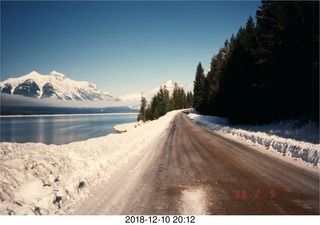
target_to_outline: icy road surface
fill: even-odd
[[[200,126],[193,122],[183,113],[179,113],[162,136],[148,146],[149,150],[131,160],[126,167],[118,171],[104,184],[92,191],[89,197],[81,202],[71,213],[78,215],[92,214],[97,215],[120,214],[170,214],[187,214],[236,215],[269,214],[273,215],[282,214],[312,214],[319,215],[319,173],[305,170],[289,163],[263,153],[231,139],[227,139],[216,132]]]

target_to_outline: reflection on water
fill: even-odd
[[[48,144],[64,144],[72,142],[85,140],[96,137],[104,136],[113,132],[112,127],[118,124],[132,122],[136,121],[137,114],[96,114],[92,115],[88,114],[89,115],[59,115],[45,116],[11,117],[1,117],[1,142],[17,142],[21,143],[32,142],[38,142]]]

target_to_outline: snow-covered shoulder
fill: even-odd
[[[228,122],[228,119],[214,116],[205,116],[197,114],[194,111],[188,115],[189,117],[198,123],[203,125],[211,129],[243,140],[251,144],[264,148],[264,149],[277,152],[283,156],[292,158],[295,160],[300,160],[309,163],[309,166],[319,169],[320,165],[319,127],[313,123],[308,123],[302,126],[296,126],[290,121],[279,123],[275,123],[263,126],[233,125]]]
[[[118,133],[122,133],[131,131],[131,130],[136,128],[145,124],[143,121],[139,121],[139,122],[126,123],[117,125],[113,127],[113,130],[117,132]]]
[[[75,204],[88,195],[89,190],[98,184],[109,179],[113,173],[128,162],[138,154],[142,154],[150,148],[146,148],[150,143],[159,138],[168,127],[172,120],[179,111],[173,111],[154,121],[146,123],[133,129],[129,132],[121,134],[111,134],[104,137],[96,138],[80,142],[76,142],[64,145],[47,145],[39,143],[12,143],[6,142],[0,143],[0,171],[1,175],[0,186],[0,214],[8,214],[12,215],[35,214],[41,215],[50,214],[66,214]]]

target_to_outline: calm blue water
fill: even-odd
[[[48,144],[63,144],[90,139],[91,138],[104,136],[115,132],[111,129],[116,125],[124,123],[135,122],[138,114],[88,114],[86,115],[61,115],[39,116],[4,117],[0,117],[1,123],[1,142],[16,142],[20,143],[33,142],[38,142]]]

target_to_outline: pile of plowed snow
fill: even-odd
[[[253,144],[264,148],[268,150],[272,150],[280,153],[284,156],[302,160],[309,163],[315,168],[320,168],[320,162],[319,128],[317,125],[310,122],[302,126],[297,126],[291,121],[260,126],[244,125],[231,125],[226,118],[224,118],[213,116],[205,116],[190,112],[189,117],[198,123],[203,125],[213,130],[228,134],[246,141]]]
[[[0,214],[30,214],[32,215],[37,214],[41,215],[50,214],[64,214],[78,202],[88,195],[90,189],[108,179],[118,169],[123,166],[133,157],[146,151],[146,147],[153,141],[158,139],[165,131],[174,117],[179,111],[173,111],[157,120],[137,126],[129,132],[121,134],[111,134],[103,137],[62,145],[47,145],[39,143],[23,143],[25,144],[2,142],[0,148],[0,171],[1,175],[0,186]]]

